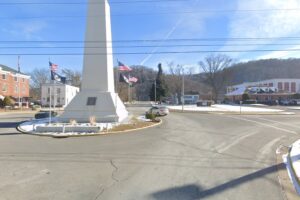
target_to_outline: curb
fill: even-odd
[[[287,162],[289,166],[290,164],[291,172],[291,176],[293,176],[296,181],[296,182],[299,188],[300,186],[300,181],[298,176],[297,176],[295,168],[294,168],[290,153],[291,153],[292,148],[293,147],[289,148],[287,156]],[[298,192],[297,191],[298,195],[300,195]]]
[[[163,121],[161,118],[159,123],[144,127],[140,128],[125,130],[124,131],[102,132],[94,134],[78,135],[74,135],[58,136],[50,134],[38,134],[30,132],[26,132],[19,127],[19,124],[16,128],[18,131],[25,135],[38,136],[44,137],[61,138],[79,137],[85,137],[98,136],[102,136],[112,134],[124,133],[137,131],[146,129],[155,127],[160,125],[164,122]]]

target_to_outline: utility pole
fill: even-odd
[[[155,105],[157,101],[157,84],[156,79],[154,80],[155,92],[154,90],[155,94]]]
[[[184,105],[185,101],[184,103],[185,89],[185,82],[184,77],[185,79],[184,74],[184,69],[182,66],[182,113],[184,110]]]
[[[20,67],[20,56],[18,56],[18,63],[17,61],[18,69],[18,74],[17,78],[18,82],[18,99],[19,103],[17,104],[19,104],[19,108],[23,109],[22,108],[21,99],[21,88],[20,73],[21,73],[20,70],[21,72]]]

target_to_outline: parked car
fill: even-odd
[[[284,106],[290,105],[290,101],[288,100],[283,100],[279,101],[280,106],[281,105],[285,105]]]
[[[290,100],[290,104],[288,105],[296,105],[294,106],[299,105],[300,105],[300,100],[296,99],[292,99],[294,100]]]
[[[35,114],[35,119],[40,119],[49,118],[50,116],[50,112],[46,111],[40,111],[42,112],[37,112],[39,113]],[[59,114],[57,112],[51,111],[51,116],[53,117],[55,117]]]
[[[165,106],[153,106],[153,107],[149,109],[146,113],[150,114],[148,113],[154,114],[158,116],[165,116],[169,114],[169,109]]]

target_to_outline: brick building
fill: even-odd
[[[30,76],[29,76],[11,68],[3,65],[0,65],[0,98],[2,99],[7,96],[13,98],[18,105],[20,99],[20,105],[22,102],[23,106],[28,106],[29,92],[29,86]]]
[[[285,100],[291,99],[294,94],[299,93],[300,93],[300,79],[269,79],[271,80],[267,80],[255,82],[247,82],[242,84],[236,85],[231,86],[227,88],[227,92],[226,96],[229,100],[234,101],[238,101],[242,100],[242,94],[247,93],[251,99],[253,99],[262,102],[266,101]]]

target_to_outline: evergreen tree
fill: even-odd
[[[156,86],[156,100],[158,101],[162,101],[162,97],[163,98],[167,96],[167,90],[168,92],[167,86],[165,82],[163,73],[162,66],[160,63],[158,66],[158,73],[156,79],[156,84],[154,83],[153,82],[152,87],[150,93],[150,97],[151,101],[154,101],[155,99],[155,84]]]

